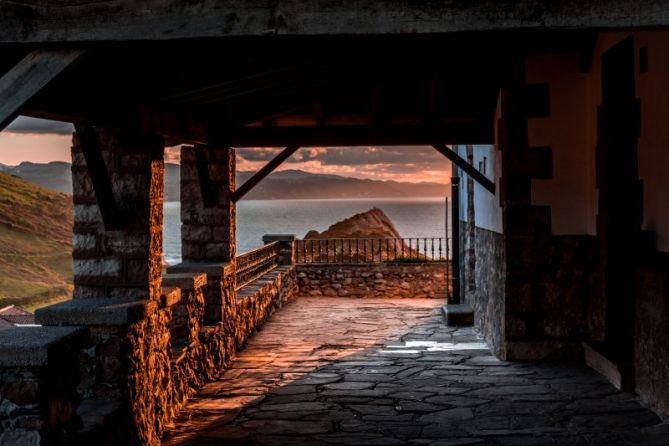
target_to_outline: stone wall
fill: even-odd
[[[638,393],[652,405],[665,413],[669,415],[669,383],[667,379],[669,375],[669,331],[666,324],[669,319],[669,254],[658,254],[649,257],[648,261],[640,267],[637,274],[636,295],[636,328],[635,363],[636,389]]]
[[[298,264],[296,268],[300,294],[315,296],[373,298],[446,298],[446,263],[414,263],[410,264],[392,263],[382,264]]]
[[[505,286],[506,276],[504,246],[504,236],[495,232],[476,227],[474,236],[475,244],[474,250],[476,258],[475,269],[472,278],[468,275],[473,273],[466,269],[464,283],[474,284],[474,288],[465,286],[464,302],[470,305],[474,311],[475,323],[495,354],[500,356],[504,348],[505,332]],[[464,224],[464,229],[461,233],[464,242],[461,246],[465,252],[471,249],[469,243],[470,225],[465,222],[460,222]]]

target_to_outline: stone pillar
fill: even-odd
[[[183,146],[181,152],[181,210],[182,232],[182,256],[184,262],[228,262],[234,259],[236,247],[235,238],[235,204],[231,198],[235,188],[235,150],[230,148],[214,148],[203,146]]]
[[[277,241],[279,242],[279,254],[280,258],[279,261],[280,265],[294,265],[296,262],[296,235],[293,234],[289,235],[281,235],[267,234],[269,235],[264,235],[262,239],[264,244],[268,244]]]
[[[155,382],[160,378],[160,385],[168,386],[170,365],[166,316],[160,313],[162,270],[162,228],[164,176],[163,141],[158,135],[119,129],[88,128],[79,128],[73,139],[72,162],[74,215],[73,258],[74,282],[74,299],[38,309],[35,316],[38,323],[50,328],[58,326],[82,326],[87,337],[78,357],[76,379],[80,379],[77,389],[85,407],[82,414],[92,407],[105,423],[101,436],[116,444],[157,444],[158,438],[154,422],[153,406],[144,402],[155,396]]]
[[[164,180],[163,139],[154,135],[133,133],[119,130],[97,129],[92,131],[93,144],[97,146],[90,149],[97,152],[104,164],[95,168],[87,165],[80,137],[75,133],[72,150],[72,162],[74,217],[73,256],[74,284],[74,298],[109,298],[158,300],[160,296],[162,261],[162,225],[164,190]],[[96,176],[95,181],[111,189],[111,199],[99,204],[92,175]],[[111,228],[105,227],[104,213],[116,215],[118,226]]]
[[[236,283],[234,263],[236,250],[235,233],[236,214],[232,194],[235,189],[235,150],[230,148],[214,148],[203,146],[183,146],[181,152],[181,191],[182,251],[183,263],[169,268],[170,273],[197,272],[206,272],[208,280],[205,290],[205,323],[210,325],[223,321],[225,332],[233,335],[236,317]]]

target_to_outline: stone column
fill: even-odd
[[[183,146],[181,152],[181,188],[182,254],[183,262],[168,269],[169,273],[198,272],[206,272],[208,280],[205,290],[205,323],[211,325],[222,321],[226,333],[232,335],[236,322],[236,284],[234,262],[236,252],[235,231],[236,214],[232,194],[235,189],[235,150],[230,148],[215,148],[203,146]]]
[[[87,166],[80,138],[75,133],[72,150],[72,162],[74,217],[73,256],[74,284],[74,298],[109,298],[158,300],[160,296],[162,261],[162,226],[164,190],[164,180],[163,139],[154,135],[140,134],[117,130],[99,129],[93,131],[94,141],[104,164],[95,170]],[[97,176],[96,181],[111,187],[111,202],[99,203],[93,183],[92,174]],[[116,215],[119,227],[105,228],[101,206],[108,206],[106,211]]]
[[[158,435],[155,420],[164,417],[145,401],[155,396],[154,383],[160,379],[160,385],[169,386],[169,335],[164,314],[159,313],[162,275],[162,229],[164,174],[163,139],[155,135],[120,129],[81,128],[74,138],[72,152],[74,219],[73,253],[74,299],[36,310],[36,322],[45,326],[83,326],[86,339],[78,357],[76,379],[80,380],[77,387],[82,404],[91,405],[105,422],[101,436],[113,435],[109,441],[115,444],[157,444]]]
[[[279,242],[279,254],[280,258],[279,261],[281,265],[294,265],[296,262],[296,235],[292,234],[288,235],[274,234],[268,234],[263,236],[262,240],[265,245],[276,241]]]
[[[181,152],[181,209],[182,231],[182,256],[184,262],[228,262],[234,259],[236,251],[235,234],[235,204],[230,197],[235,189],[235,150],[230,148],[215,148],[203,146],[183,146]]]

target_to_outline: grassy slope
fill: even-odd
[[[70,297],[72,288],[71,248],[72,206],[70,197],[64,194],[51,192],[12,176],[0,173],[0,306],[18,304],[31,310],[49,303]]]

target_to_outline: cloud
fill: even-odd
[[[448,183],[451,172],[451,166],[449,161],[431,147],[421,146],[407,146],[371,147],[338,147],[328,148],[318,147],[302,148],[276,170],[297,169],[315,173],[325,173],[360,178],[417,182],[426,181]],[[240,148],[236,150],[238,171],[257,171],[281,151],[277,148]],[[166,148],[166,162],[179,162],[180,146]]]
[[[318,173],[329,173],[355,177],[416,182],[421,181],[447,181],[450,174],[450,162],[431,147],[421,146],[371,147],[334,147],[330,148],[314,147],[301,149],[281,166],[278,170],[297,169]],[[280,149],[272,148],[245,148],[237,150],[237,164],[238,170],[256,171],[277,154]]]
[[[42,119],[20,116],[4,130],[11,133],[30,134],[72,135],[74,129],[72,124],[58,121],[54,121]]]

